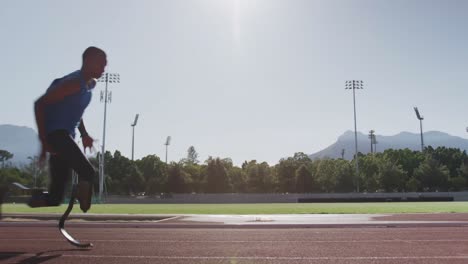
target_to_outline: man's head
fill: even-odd
[[[100,78],[103,73],[107,64],[107,58],[106,53],[102,50],[96,47],[91,46],[87,48],[84,52],[82,56],[83,62],[82,71],[86,72],[91,78]]]

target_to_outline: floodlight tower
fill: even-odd
[[[170,145],[171,137],[172,136],[168,136],[164,145],[166,146],[166,156],[165,161],[167,165],[168,151],[168,146]]]
[[[134,159],[134,135],[135,127],[137,124],[138,119],[139,115],[140,114],[136,114],[133,124],[131,124],[132,128],[132,162]]]
[[[417,107],[414,107],[414,108],[417,118],[420,122],[420,129],[421,145],[421,150],[423,153],[424,149],[424,144],[423,135],[422,120],[424,120],[424,117],[420,115],[420,114]]]
[[[353,96],[354,114],[354,118],[355,138],[355,162],[356,172],[357,188],[357,192],[359,192],[359,174],[358,153],[357,132],[356,110],[355,90],[358,89],[363,89],[363,81],[361,80],[349,80],[351,81],[346,81],[345,85],[345,89],[352,89],[353,91]]]
[[[99,167],[99,200],[103,201],[102,200],[102,196],[104,188],[105,168],[105,143],[106,127],[106,123],[107,103],[110,103],[112,98],[112,94],[110,91],[108,94],[108,83],[120,83],[120,75],[117,73],[108,73],[106,72],[96,81],[105,83],[105,90],[103,93],[101,90],[100,98],[101,102],[104,102],[104,110],[103,131],[102,146],[100,162]]]
[[[369,134],[369,138],[371,142],[371,153],[377,153],[377,143],[378,143],[376,139],[375,130],[370,130]]]
[[[376,136],[374,133],[372,141],[374,145],[374,153],[377,153],[377,145],[378,141],[376,140]]]
[[[369,133],[368,137],[369,137],[371,144],[371,154],[375,152],[374,151],[373,147],[375,139],[374,139],[375,137],[374,132],[375,132],[374,130],[370,130]]]

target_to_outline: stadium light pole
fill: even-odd
[[[164,145],[166,146],[166,153],[165,162],[167,165],[168,153],[168,146],[170,145],[171,137],[172,136],[168,136]]]
[[[374,153],[373,144],[374,146],[374,136],[375,138],[374,133],[375,131],[374,130],[370,130],[369,132],[369,136],[368,136],[370,140],[371,146],[371,154]]]
[[[354,118],[355,138],[355,166],[356,170],[357,186],[357,192],[359,192],[359,174],[358,153],[357,132],[356,110],[355,90],[358,89],[363,89],[363,81],[361,80],[350,80],[345,82],[345,89],[352,89],[353,91],[353,96],[354,114]]]
[[[419,111],[417,107],[414,107],[414,108],[417,118],[420,122],[420,129],[421,145],[421,152],[425,151],[424,150],[424,144],[423,135],[422,120],[424,120],[424,117],[420,115]]]
[[[134,159],[134,135],[135,127],[137,124],[138,119],[139,115],[140,114],[136,114],[134,121],[131,125],[132,127],[132,162]]]
[[[376,136],[374,133],[372,141],[374,145],[374,153],[377,153],[377,145],[378,141],[376,140]]]
[[[105,91],[100,93],[100,101],[104,103],[104,108],[103,131],[101,156],[99,160],[99,200],[102,201],[102,195],[104,190],[105,172],[105,147],[106,125],[107,103],[110,103],[112,98],[112,93],[108,91],[108,83],[120,83],[120,75],[117,73],[108,73],[106,72],[96,81],[105,83]]]

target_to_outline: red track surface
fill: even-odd
[[[453,264],[468,263],[468,227],[456,227],[386,228],[382,227],[336,228],[308,228],[298,229],[290,228],[268,229],[240,228],[236,229],[218,228],[155,228],[125,224],[108,226],[88,224],[72,225],[67,229],[78,239],[94,242],[95,247],[89,250],[77,249],[67,243],[61,236],[57,228],[48,224],[26,224],[17,223],[0,225],[0,263],[98,263],[102,264],[111,263],[182,263],[186,264],[199,263],[322,263],[352,264],[385,263],[449,263]]]

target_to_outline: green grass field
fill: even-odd
[[[104,214],[364,214],[387,213],[468,213],[468,202],[416,202],[392,203],[311,203],[245,204],[97,204],[92,206],[89,213]],[[63,213],[66,208],[66,204],[59,207],[38,208],[34,209],[30,208],[23,204],[3,204],[2,209],[3,213]],[[75,205],[73,213],[80,213],[79,206]]]

